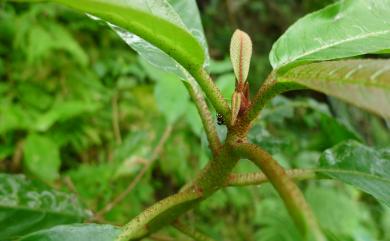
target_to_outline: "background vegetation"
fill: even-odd
[[[1,1],[0,9],[0,171],[8,173],[25,173],[58,189],[74,192],[91,211],[90,221],[123,224],[150,204],[180,189],[205,164],[209,157],[207,142],[196,110],[179,79],[156,69],[141,59],[112,31],[104,24],[57,5],[40,5],[12,4]],[[264,147],[279,159],[284,167],[310,167],[315,165],[322,151],[344,140],[355,139],[372,146],[390,147],[389,123],[375,116],[313,92],[299,91],[274,99],[266,109],[250,135],[250,139]],[[255,52],[250,75],[257,78],[249,80],[252,86],[258,86],[271,69],[268,63],[268,54],[272,44],[294,20],[331,2],[322,0],[264,0],[260,1],[238,0],[204,0],[199,2],[211,55],[214,60],[209,67],[218,85],[229,99],[234,87],[234,76],[228,56],[229,41],[232,33],[238,27],[249,33],[253,39]],[[260,187],[230,188],[220,191],[185,217],[204,232],[219,240],[297,241],[297,231],[271,186],[265,185]],[[382,206],[371,197],[349,186],[339,183],[323,181],[307,181],[300,184],[326,232],[347,241],[390,241],[390,210]],[[173,237],[177,240],[186,240],[174,230],[164,229],[159,237]],[[256,167],[243,163],[236,168],[238,172],[255,171]],[[222,136],[225,130],[222,125],[218,130]]]

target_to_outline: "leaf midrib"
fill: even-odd
[[[356,80],[358,79],[353,80],[340,78],[329,79],[325,79],[321,80],[322,79],[313,80],[309,80],[313,78],[301,78],[304,79],[308,79],[308,81],[313,81],[329,82],[347,84],[356,85],[365,87],[369,87],[378,88],[385,91],[386,90],[390,90],[390,86],[383,84],[372,82],[368,82],[364,80]],[[298,78],[283,76],[277,81],[282,82],[292,82],[301,83],[305,82],[306,83],[307,81],[299,81]]]
[[[350,42],[357,40],[360,40],[367,37],[384,35],[390,33],[390,30],[382,30],[384,31],[379,31],[361,35],[359,35],[349,38],[331,43],[332,44],[325,45],[321,47],[313,49],[313,50],[302,53],[304,54],[299,55],[294,58],[289,58],[285,61],[277,66],[276,68],[279,68],[289,64],[311,54],[318,52],[319,52],[325,49],[334,47],[334,46]]]

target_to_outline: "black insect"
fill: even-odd
[[[217,124],[220,125],[224,125],[225,122],[223,116],[221,114],[217,113]]]

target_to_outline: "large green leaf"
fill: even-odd
[[[315,63],[303,65],[293,68],[278,77],[278,82],[289,81],[298,83],[310,88],[339,98],[350,103],[385,117],[390,118],[390,60],[347,60],[345,61],[334,61]]]
[[[66,193],[50,189],[40,183],[29,180],[23,175],[0,174],[0,241],[13,239],[31,232],[61,224],[73,223],[81,221],[88,215],[74,196]]]
[[[58,2],[106,21],[115,29],[126,42],[148,59],[152,61],[161,58],[156,64],[168,67],[174,62],[170,61],[168,65],[160,60],[167,60],[161,57],[161,51],[156,52],[154,47],[156,47],[174,59],[186,69],[194,69],[202,67],[205,61],[205,50],[198,41],[187,28],[183,21],[167,0],[134,0],[130,1],[116,0],[49,0],[52,2]],[[197,6],[191,1],[180,1],[176,0],[171,2],[180,7],[181,2],[186,3],[186,7]],[[201,30],[201,26],[197,26],[193,31]],[[35,0],[14,0],[17,1],[28,1],[35,2]],[[173,69],[180,68],[176,63]],[[190,21],[191,17],[187,17],[187,23]],[[199,22],[196,18],[192,21]],[[151,44],[145,45],[146,41]],[[197,12],[197,9],[192,10]]]
[[[24,166],[27,170],[29,172],[40,179],[46,182],[52,182],[59,177],[59,171],[61,163],[59,151],[59,147],[49,138],[45,136],[34,134],[30,134],[25,141],[23,149],[24,151],[24,157],[23,162]]]
[[[54,227],[49,229],[43,230],[33,233],[21,238],[19,241],[76,241],[114,241],[117,236],[120,232],[120,229],[110,225],[86,224],[73,224],[71,225],[62,225]]]
[[[181,68],[176,61],[187,69],[202,67],[205,61],[206,43],[200,22],[198,11],[195,1],[174,0],[170,1],[164,0],[134,0],[130,1],[112,0],[51,0],[54,2],[58,2],[107,21],[124,40],[134,49],[148,60],[157,66],[178,73],[182,73]],[[187,9],[178,14],[174,9]],[[168,3],[172,2],[173,6]],[[169,56],[176,60],[172,60]]]
[[[204,65],[207,66],[209,61],[208,49],[198,9],[195,0],[147,0],[143,5],[146,11],[172,22],[188,30],[197,40],[201,45],[205,54],[205,61]],[[176,61],[157,47],[134,34],[124,29],[111,24],[113,28],[122,39],[132,48],[154,66],[162,69],[166,71],[174,72],[183,78],[187,78],[182,67],[179,66]]]
[[[372,195],[381,202],[390,207],[390,150],[376,150],[358,143],[355,141],[348,141],[325,151],[320,158],[320,165],[321,169],[318,172],[352,185]]]
[[[355,56],[370,53],[375,53],[390,48],[390,0],[344,0],[338,2],[323,9],[308,15],[298,21],[288,29],[286,33],[275,43],[270,54],[270,62],[275,69],[291,64],[296,64],[300,62],[320,61]]]

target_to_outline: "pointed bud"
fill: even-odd
[[[237,119],[241,106],[241,93],[236,91],[233,93],[232,100],[232,107],[231,105],[232,110],[231,121],[231,125],[234,125]]]
[[[240,30],[236,30],[233,35],[231,40],[230,49],[230,54],[231,60],[234,70],[236,77],[239,83],[243,84],[247,79],[249,71],[250,64],[252,53],[252,42],[249,36],[244,32]]]

